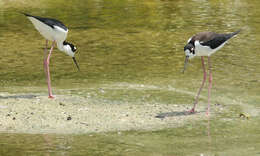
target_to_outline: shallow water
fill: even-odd
[[[50,65],[54,93],[59,89],[72,89],[86,90],[90,88],[98,89],[107,86],[114,86],[109,89],[113,90],[116,84],[126,83],[128,87],[132,84],[139,84],[156,86],[160,89],[146,88],[155,92],[150,94],[156,96],[156,102],[182,104],[192,104],[194,96],[186,93],[192,92],[196,93],[202,79],[202,72],[200,59],[192,59],[184,75],[181,72],[183,68],[184,56],[183,48],[188,38],[198,32],[203,31],[230,32],[242,29],[241,33],[227,44],[222,49],[212,56],[213,80],[212,104],[220,103],[234,109],[232,115],[223,114],[219,116],[235,117],[240,111],[250,114],[253,119],[247,123],[248,130],[239,128],[240,120],[230,123],[235,133],[231,135],[229,131],[223,131],[220,136],[218,132],[212,134],[216,141],[213,148],[213,152],[222,154],[223,147],[227,153],[231,153],[228,149],[240,150],[238,148],[248,145],[252,155],[259,155],[259,144],[252,145],[260,135],[256,132],[259,128],[260,74],[260,57],[259,53],[260,33],[259,21],[260,13],[260,1],[232,0],[215,1],[191,0],[184,1],[178,0],[165,0],[161,1],[137,0],[126,1],[112,0],[108,1],[96,0],[55,1],[43,0],[35,2],[31,0],[16,1],[6,1],[0,0],[0,45],[1,49],[0,74],[0,90],[11,92],[25,92],[23,88],[34,87],[39,87],[38,91],[48,94],[43,69],[43,56],[44,40],[25,17],[17,12],[22,11],[35,15],[52,17],[60,20],[69,27],[68,40],[76,45],[78,50],[77,58],[82,72],[78,72],[70,58],[56,49],[53,54]],[[72,148],[64,147],[60,148],[55,146],[45,147],[42,140],[37,148],[29,147],[38,142],[41,135],[20,135],[4,134],[0,135],[1,140],[9,140],[6,138],[16,138],[16,143],[0,141],[6,149],[22,149],[26,152],[35,152],[39,155],[44,151],[51,155],[52,150],[56,155],[71,155],[71,151],[93,154],[103,154],[111,150],[110,155],[129,155],[136,154],[166,155],[175,154],[180,155],[197,154],[199,148],[208,143],[205,134],[196,135],[193,131],[194,137],[186,140],[187,146],[178,152],[173,152],[172,144],[174,146],[180,142],[167,140],[168,134],[173,140],[182,139],[179,135],[185,137],[185,131],[177,128],[169,130],[154,132],[130,132],[119,137],[115,134],[93,135],[95,139],[92,139],[93,145],[88,143],[89,136],[53,136],[53,140],[59,144],[66,144]],[[135,88],[130,91],[122,89],[124,100],[130,100],[141,99],[138,95],[134,94]],[[104,98],[111,103],[122,98],[122,93],[111,91]],[[246,140],[246,135],[241,136],[241,141],[236,139],[236,133],[246,133],[250,131],[248,138],[253,140]],[[237,146],[236,148],[228,143],[229,138],[223,139],[221,135],[229,135]],[[222,120],[218,118],[216,129],[227,128]],[[194,146],[188,142],[199,140],[200,135],[203,141]],[[23,146],[18,142],[22,142],[29,137],[36,138],[30,140]],[[138,138],[144,141],[138,146],[132,143]],[[82,144],[89,144],[89,150],[79,146]],[[173,95],[171,88],[177,90],[179,96]],[[197,131],[201,130],[206,125],[198,125]],[[102,147],[105,151],[97,151],[98,147]],[[206,89],[201,95],[207,96]],[[202,98],[202,102],[206,105],[206,99]],[[174,130],[180,133],[174,135]],[[157,144],[163,145],[155,148]],[[128,140],[119,141],[124,138]],[[191,130],[186,126],[187,131]],[[79,94],[76,90],[74,94]]]

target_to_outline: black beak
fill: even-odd
[[[76,57],[72,57],[73,60],[78,70],[79,72],[80,70],[80,69],[75,58]]]
[[[183,75],[184,73],[184,72],[188,63],[189,57],[190,56],[186,56],[184,64]]]

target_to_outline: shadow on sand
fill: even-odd
[[[167,117],[182,116],[195,115],[193,114],[201,113],[199,112],[191,113],[187,111],[178,111],[174,112],[170,112],[160,113],[155,116],[157,118],[163,119]]]
[[[20,98],[25,99],[32,99],[36,97],[36,95],[12,95],[10,96],[0,96],[0,99],[16,99]]]

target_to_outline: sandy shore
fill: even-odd
[[[18,94],[0,93],[0,132],[19,133],[52,133],[71,134],[112,131],[135,130],[156,130],[180,126],[188,122],[201,119],[205,119],[205,113],[203,112],[190,115],[185,114],[188,105],[184,106],[183,105],[151,103],[131,103],[127,102],[123,103],[109,102],[101,102],[95,99],[73,95],[56,95],[54,99],[49,99],[46,95],[38,94]]]

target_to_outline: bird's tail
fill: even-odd
[[[20,13],[28,17],[31,17],[32,15],[22,12],[19,11],[19,13]]]
[[[238,31],[231,33],[226,36],[228,40],[229,39],[233,37],[238,34],[241,30],[238,30]]]

